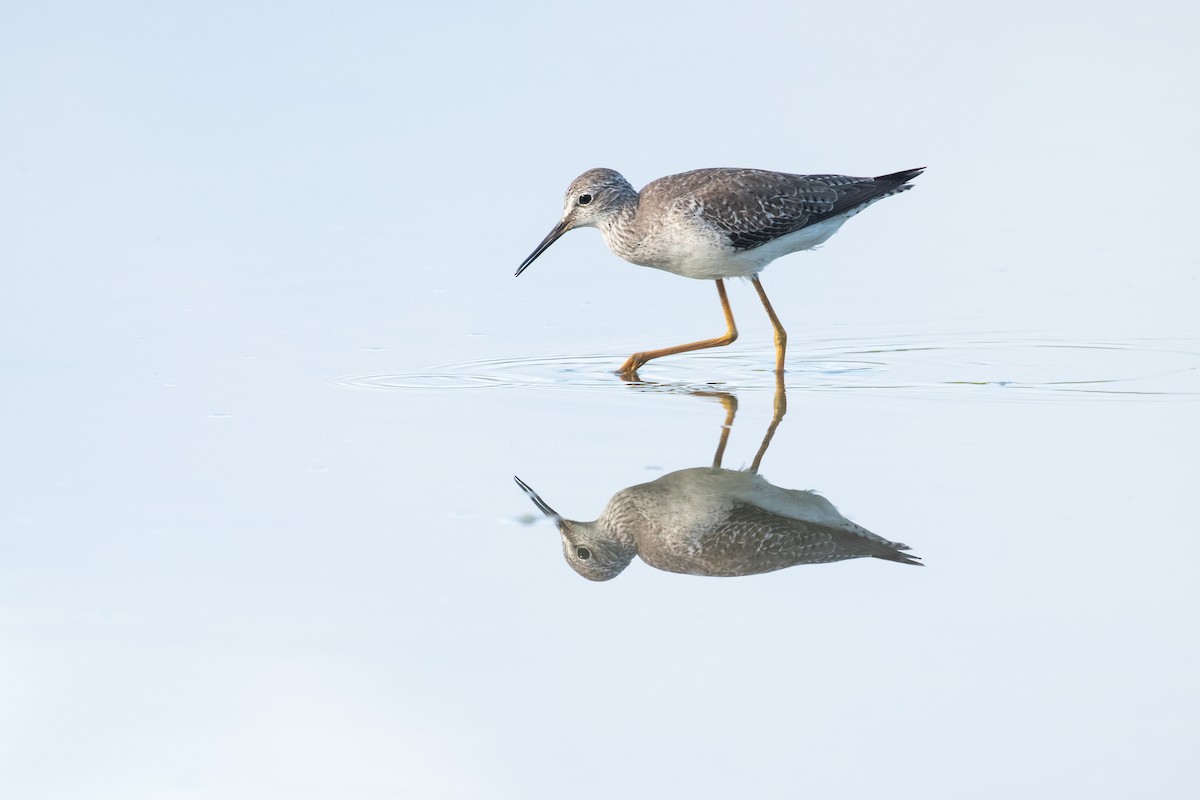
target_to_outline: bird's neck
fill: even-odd
[[[598,519],[591,525],[604,532],[604,537],[622,548],[633,552],[637,551],[636,533],[645,527],[645,516],[641,511],[639,499],[621,491],[608,503]]]
[[[598,225],[606,244],[613,253],[626,260],[634,260],[639,247],[645,236],[638,222],[638,196],[634,194],[608,215]]]

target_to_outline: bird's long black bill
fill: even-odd
[[[523,271],[560,237],[568,230],[566,221],[562,221],[557,224],[526,260],[520,265],[514,276],[519,276]]]
[[[557,522],[564,519],[555,511],[530,487],[518,477],[514,476],[514,480],[518,485],[530,498],[537,507],[547,516],[553,519]]]

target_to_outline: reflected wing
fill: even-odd
[[[903,552],[891,544],[823,525],[774,515],[753,506],[739,504],[735,506],[724,521],[707,532],[699,541],[691,559],[709,575],[741,575],[772,571],[795,565],[823,563],[861,557],[873,557],[919,566],[920,560]]]

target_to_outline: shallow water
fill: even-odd
[[[60,410],[13,434],[23,458],[8,512],[4,590],[7,728],[12,753],[65,752],[90,781],[128,787],[134,765],[156,764],[141,785],[213,797],[250,775],[267,791],[315,786],[447,796],[603,796],[632,779],[654,794],[788,796],[799,785],[834,783],[842,797],[877,793],[880,777],[920,767],[920,795],[952,797],[994,770],[998,751],[1021,769],[992,777],[997,796],[1021,792],[1032,776],[1102,797],[1113,784],[1170,797],[1180,784],[1165,777],[1190,754],[1196,645],[1193,564],[1200,555],[1189,506],[1195,477],[1197,342],[1186,340],[1071,340],[971,332],[954,337],[876,336],[795,342],[783,416],[765,453],[759,450],[777,409],[769,346],[746,340],[720,353],[678,356],[644,368],[640,384],[612,375],[624,352],[446,360],[333,345],[294,352],[214,346],[179,370],[147,372],[119,365],[89,374],[87,395],[42,394]],[[736,578],[677,576],[636,562],[604,585],[583,580],[565,564],[556,532],[511,480],[519,474],[564,516],[592,520],[617,490],[715,460],[733,396],[737,404],[722,455],[726,468],[753,466],[778,487],[818,490],[852,521],[913,549],[927,568],[863,559]],[[66,797],[83,785],[28,761],[9,765],[10,780]],[[622,770],[575,793],[580,760],[621,756]],[[1096,752],[1135,753],[1097,764]],[[330,768],[370,775],[346,782]],[[531,334],[527,351],[553,352]]]
[[[1200,789],[1191,761],[1200,711],[1194,502],[1200,422],[1200,273],[1192,235],[1198,201],[1179,188],[1196,166],[1195,51],[1180,9],[1095,10],[1007,7],[983,18],[936,4],[739,9],[692,3],[662,12],[678,35],[620,3],[555,8],[435,9],[223,9],[26,12],[0,26],[4,146],[0,430],[0,796],[51,798],[603,797],[1192,798]],[[552,224],[569,179],[601,163],[619,168],[638,186],[664,173],[717,164],[872,175],[928,163],[914,189],[859,214],[822,250],[773,263],[762,280],[791,337],[783,396],[774,378],[770,328],[747,285],[728,288],[741,336],[731,347],[652,361],[634,383],[612,373],[631,352],[720,334],[723,323],[711,285],[619,263],[589,231],[566,235],[518,280],[511,273]],[[913,549],[923,569],[869,557],[724,579],[660,571],[636,559],[610,582],[585,581],[565,562],[557,530],[512,480],[517,475],[564,517],[593,521],[617,491],[717,461],[726,469],[755,469],[774,486],[820,492],[847,520]],[[746,109],[770,124],[731,124]],[[695,60],[726,53],[721,69]]]
[[[659,791],[668,790],[658,759],[684,763],[706,752],[746,766],[736,781],[751,791],[782,795],[780,766],[749,778],[754,763],[813,763],[838,772],[845,796],[869,791],[875,780],[854,770],[864,752],[895,769],[910,761],[933,760],[933,794],[969,783],[993,763],[997,746],[1036,774],[1072,774],[1071,783],[1103,793],[1106,783],[1147,780],[1131,762],[1094,763],[1093,752],[1138,747],[1140,765],[1182,758],[1188,715],[1168,712],[1196,654],[1189,623],[1195,609],[1187,564],[1199,554],[1182,506],[1194,474],[1196,346],[1190,342],[1004,341],[997,334],[941,342],[915,337],[806,343],[815,356],[787,374],[787,409],[763,460],[762,472],[782,486],[819,489],[853,521],[914,548],[928,570],[875,561],[804,567],[740,579],[680,577],[636,564],[601,588],[581,580],[563,562],[556,532],[509,482],[507,472],[523,476],[563,515],[592,520],[615,491],[674,470],[710,464],[726,421],[723,392],[738,398],[725,465],[750,467],[775,408],[767,348],[680,357],[643,369],[647,384],[628,384],[608,372],[622,354],[451,363],[388,376],[339,380],[337,384],[428,408],[435,404],[457,421],[462,450],[425,472],[462,488],[457,509],[426,508],[415,515],[445,532],[447,543],[426,567],[449,595],[474,597],[482,584],[489,608],[461,602],[438,622],[461,630],[467,614],[501,635],[474,664],[433,659],[457,678],[445,678],[489,719],[539,710],[538,721],[517,731],[570,731],[570,740],[534,739],[566,765],[552,768],[524,750],[502,750],[505,764],[536,759],[544,790],[570,781],[577,738],[604,752],[628,752],[627,770]],[[423,498],[442,496],[428,477],[418,483]],[[496,662],[508,662],[502,687],[490,673]],[[1024,781],[998,780],[1006,792]],[[506,520],[530,527],[505,531]]]
[[[1049,400],[1062,393],[1126,396],[1130,399],[1195,399],[1200,388],[1200,341],[1180,338],[1121,341],[1079,341],[1030,338],[1025,333],[1012,331],[931,337],[895,336],[889,341],[841,339],[803,341],[804,358],[789,365],[786,383],[794,389],[813,391],[883,390],[928,398],[949,397],[963,402],[992,398],[1004,400]],[[624,360],[617,351],[605,353],[532,357],[512,357],[424,365],[404,374],[339,377],[337,385],[377,389],[517,389],[602,390],[614,385],[614,367]],[[726,386],[743,391],[774,389],[773,348],[742,346],[734,353],[709,351],[673,358],[642,370],[654,380],[624,383],[647,391],[684,390],[709,386]],[[1011,389],[1007,395],[967,387]]]
[[[641,384],[612,375],[625,351],[435,361],[331,342],[293,352],[247,332],[235,345],[209,344],[179,363],[164,356],[78,369],[92,391],[72,396],[29,379],[30,424],[11,431],[23,454],[6,533],[7,716],[18,754],[64,749],[93,777],[136,750],[161,766],[147,783],[207,796],[228,785],[233,764],[248,758],[266,786],[329,785],[324,767],[361,765],[378,785],[447,793],[552,795],[573,782],[578,741],[601,753],[628,753],[626,771],[658,792],[678,783],[659,759],[685,764],[706,752],[743,765],[712,785],[778,795],[795,760],[834,773],[847,796],[870,791],[876,780],[855,768],[864,751],[891,770],[921,759],[936,796],[972,783],[1000,746],[1027,771],[1103,791],[1105,783],[1146,786],[1145,765],[1168,767],[1187,756],[1195,605],[1190,569],[1198,547],[1187,509],[1195,473],[1197,348],[1195,341],[1027,338],[1007,333],[793,340],[784,415],[765,454],[759,451],[777,409],[770,348],[750,335],[724,351],[675,357],[644,367]],[[846,517],[920,554],[926,570],[868,559],[734,579],[665,574],[638,562],[603,586],[582,580],[564,563],[556,532],[511,481],[520,474],[565,516],[592,520],[615,491],[676,470],[712,464],[726,426],[725,467],[753,466],[780,487],[820,490]],[[27,763],[9,771],[27,785],[78,786]],[[1095,765],[1095,751],[1134,749],[1138,759]],[[520,349],[549,352],[535,331]]]

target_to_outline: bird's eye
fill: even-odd
[[[591,556],[590,550],[588,548],[580,546],[582,547],[577,547],[576,552],[577,557],[581,560],[588,560]]]
[[[586,205],[590,203],[593,198],[591,194],[586,193],[579,196],[578,201],[579,205]]]

